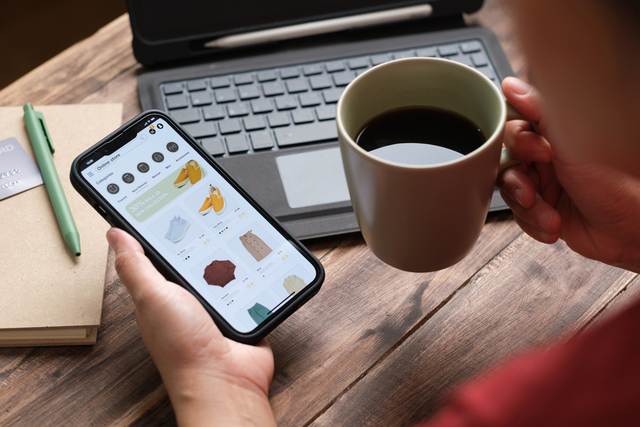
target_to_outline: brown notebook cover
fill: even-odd
[[[70,166],[76,156],[121,125],[122,121],[122,104],[97,104],[88,105],[34,106],[36,110],[43,113],[55,147],[53,158],[80,234],[82,255],[76,258],[65,243],[44,184],[0,201],[0,346],[70,345],[95,343],[101,315],[108,245],[104,235],[110,226],[72,187],[69,177]],[[14,136],[31,157],[35,159],[23,118],[23,107],[0,107],[0,140]]]

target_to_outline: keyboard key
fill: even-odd
[[[480,67],[488,65],[488,60],[485,54],[481,52],[482,53],[478,53],[471,55],[471,59],[473,63],[476,67]]]
[[[226,137],[226,143],[230,154],[245,152],[249,150],[249,146],[245,134],[241,134],[239,135],[233,135]]]
[[[191,104],[194,106],[199,106],[208,105],[212,104],[213,100],[211,93],[203,91],[193,93],[190,95],[191,99]]]
[[[491,67],[487,66],[483,66],[485,67],[477,67],[476,69],[481,72],[490,79],[496,82],[497,78],[497,77],[494,71]]]
[[[330,73],[345,70],[345,66],[343,62],[341,61],[330,61],[332,62],[327,62],[325,65],[326,70]]]
[[[242,129],[239,119],[226,119],[219,122],[220,133],[224,135],[226,134],[237,133],[241,131]]]
[[[348,65],[350,69],[354,70],[356,69],[367,68],[369,67],[369,63],[368,58],[364,57],[360,57],[362,58],[355,58],[348,61]]]
[[[452,56],[458,54],[458,52],[457,45],[445,45],[443,46],[439,46],[437,50],[438,50],[438,52],[441,57],[445,57]]]
[[[299,75],[299,70],[295,67],[288,67],[280,69],[280,75],[282,79],[287,79],[300,76]]]
[[[194,138],[199,139],[204,137],[215,136],[217,133],[216,127],[214,122],[200,122],[202,123],[191,124],[187,124],[183,126]]]
[[[235,91],[232,89],[221,89],[215,91],[215,98],[217,103],[223,103],[235,101],[237,99]]]
[[[413,51],[409,50],[410,51],[406,51],[396,52],[392,54],[392,55],[394,59],[399,59],[413,57],[415,56]]]
[[[228,76],[220,76],[222,77],[217,77],[211,78],[210,83],[211,83],[211,87],[215,89],[217,88],[221,88],[228,87],[230,84],[230,80]]]
[[[308,90],[308,89],[307,85],[304,79],[300,78],[296,79],[286,80],[287,91],[290,93],[295,93],[304,92]]]
[[[272,81],[277,79],[277,76],[274,70],[265,70],[267,71],[262,71],[257,73],[257,78],[258,82],[263,82]]]
[[[271,148],[275,145],[274,144],[272,133],[269,131],[260,131],[258,132],[253,132],[249,134],[252,146],[254,150],[259,150]]]
[[[315,121],[314,115],[313,113],[313,109],[303,109],[299,110],[296,110],[292,112],[292,117],[295,124],[307,123]]]
[[[269,126],[273,128],[278,127],[285,126],[290,124],[289,115],[286,113],[272,113],[266,116],[269,123]]]
[[[243,119],[244,127],[246,131],[258,130],[266,128],[266,123],[263,116],[251,116]]]
[[[336,113],[336,106],[334,105],[329,105],[325,106],[321,106],[316,108],[316,114],[318,118],[318,120],[322,121],[331,119],[335,119]]]
[[[222,140],[219,138],[203,138],[200,142],[205,150],[213,156],[220,156],[225,154],[225,151]]]
[[[355,77],[355,74],[351,71],[344,71],[346,72],[341,72],[333,74],[333,79],[336,86],[345,86],[349,84]]]
[[[177,121],[181,124],[192,123],[200,121],[200,117],[198,109],[184,109],[180,110],[176,110],[171,112],[171,116]]]
[[[478,41],[472,41],[470,42],[466,42],[461,44],[460,47],[461,51],[466,54],[471,53],[477,52],[481,50],[482,50],[482,46],[480,42]]]
[[[302,107],[306,107],[320,105],[322,102],[318,93],[314,92],[309,92],[311,93],[306,93],[299,95],[300,104]]]
[[[320,75],[318,76],[313,76],[309,78],[309,82],[313,90],[318,90],[322,89],[331,88],[333,85],[329,77],[325,75]]]
[[[283,87],[282,83],[278,82],[274,82],[270,83],[266,83],[262,85],[262,89],[265,96],[270,96],[281,95],[285,93],[284,87]]]
[[[446,58],[453,61],[462,63],[468,66],[473,66],[472,62],[470,57],[465,55],[457,55]]]
[[[205,90],[207,86],[206,81],[207,80],[202,79],[200,80],[196,80],[187,82],[187,85],[188,91],[196,91]]]
[[[325,103],[329,104],[336,103],[339,99],[344,89],[342,88],[336,88],[332,89],[328,89],[323,91],[323,96]]]
[[[322,73],[322,70],[319,64],[312,64],[312,65],[308,65],[303,67],[303,72],[305,76],[320,74]]]
[[[388,55],[389,54],[377,54],[379,55],[375,55],[371,56],[371,61],[374,66],[389,61],[390,59]]]
[[[253,75],[250,73],[246,73],[242,74],[238,74],[234,76],[234,81],[236,85],[242,85],[246,84],[253,83]]]
[[[186,95],[171,95],[166,97],[166,105],[169,110],[173,109],[184,108],[189,106],[189,101]]]
[[[253,99],[258,98],[260,97],[260,93],[258,87],[254,86],[242,86],[238,89],[239,97],[240,99],[245,100]]]
[[[268,99],[261,99],[257,100],[251,101],[251,110],[256,114],[269,112],[273,111],[273,106],[270,100]]]
[[[418,57],[436,57],[437,55],[435,48],[431,47],[427,47],[429,48],[425,48],[416,50],[416,53]]]
[[[207,120],[215,120],[227,117],[223,107],[215,105],[215,106],[206,107],[202,109],[204,119]]]
[[[183,89],[183,87],[182,83],[169,83],[171,84],[167,84],[163,85],[163,92],[165,95],[169,95],[182,93]]]
[[[292,145],[325,141],[337,139],[337,130],[335,121],[326,121],[293,127],[282,128],[274,130],[277,145],[281,147]]]
[[[276,103],[276,107],[279,111],[293,109],[297,108],[298,104],[296,98],[292,96],[282,96],[275,98]]]
[[[235,117],[248,115],[250,113],[248,105],[246,103],[238,102],[240,103],[235,103],[229,104],[226,106],[228,115],[230,117]]]

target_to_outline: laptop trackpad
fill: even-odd
[[[288,204],[292,208],[299,208],[346,201],[350,199],[339,148],[333,148],[323,149],[279,156],[276,157],[276,162]]]

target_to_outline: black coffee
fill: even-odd
[[[356,143],[364,149],[379,157],[401,163],[423,165],[441,163],[456,159],[470,153],[482,145],[487,140],[479,127],[470,120],[456,113],[437,108],[417,106],[397,109],[382,114],[369,121],[358,134]]]

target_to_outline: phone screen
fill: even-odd
[[[250,333],[315,280],[317,273],[313,264],[219,173],[161,116],[152,117],[122,139],[129,142],[111,145],[114,151],[109,150],[83,160],[80,175],[172,266],[237,332]]]

